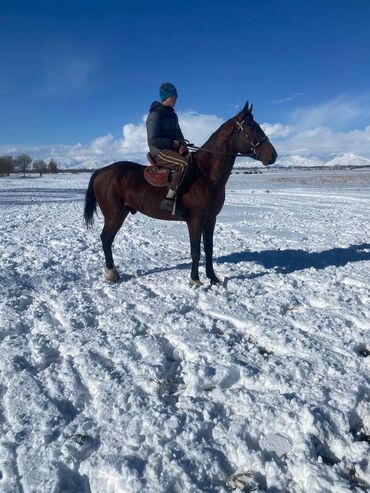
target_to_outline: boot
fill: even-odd
[[[175,208],[176,204],[175,203],[176,199],[177,191],[170,188],[169,189],[167,193],[166,198],[161,201],[160,208],[163,211],[171,213],[175,216]]]
[[[169,213],[173,213],[175,205],[175,198],[166,198],[161,201],[160,208],[161,210]]]

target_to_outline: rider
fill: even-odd
[[[146,122],[148,142],[151,155],[155,160],[158,165],[170,169],[173,173],[169,189],[165,199],[161,202],[160,209],[167,212],[172,212],[174,209],[174,204],[179,187],[186,172],[188,162],[186,158],[178,152],[185,142],[174,108],[177,98],[177,90],[173,84],[167,82],[160,85],[160,94],[161,102],[155,101],[151,104],[149,114]]]

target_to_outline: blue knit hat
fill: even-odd
[[[172,83],[166,82],[167,83],[162,83],[160,87],[160,97],[162,102],[166,100],[168,98],[172,96],[178,96],[176,88]]]

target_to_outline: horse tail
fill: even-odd
[[[95,193],[93,187],[95,179],[100,170],[96,170],[92,175],[89,182],[85,197],[84,215],[85,223],[88,228],[92,226],[94,222],[94,213],[96,213],[96,198]]]

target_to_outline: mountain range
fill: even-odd
[[[310,157],[299,155],[292,155],[279,157],[273,167],[285,167],[304,168],[323,167],[327,168],[348,167],[366,167],[370,166],[370,159],[351,153],[346,153],[344,154],[338,155],[333,158],[329,159],[314,157]],[[235,167],[256,167],[255,161],[249,159],[242,161],[238,161]]]

